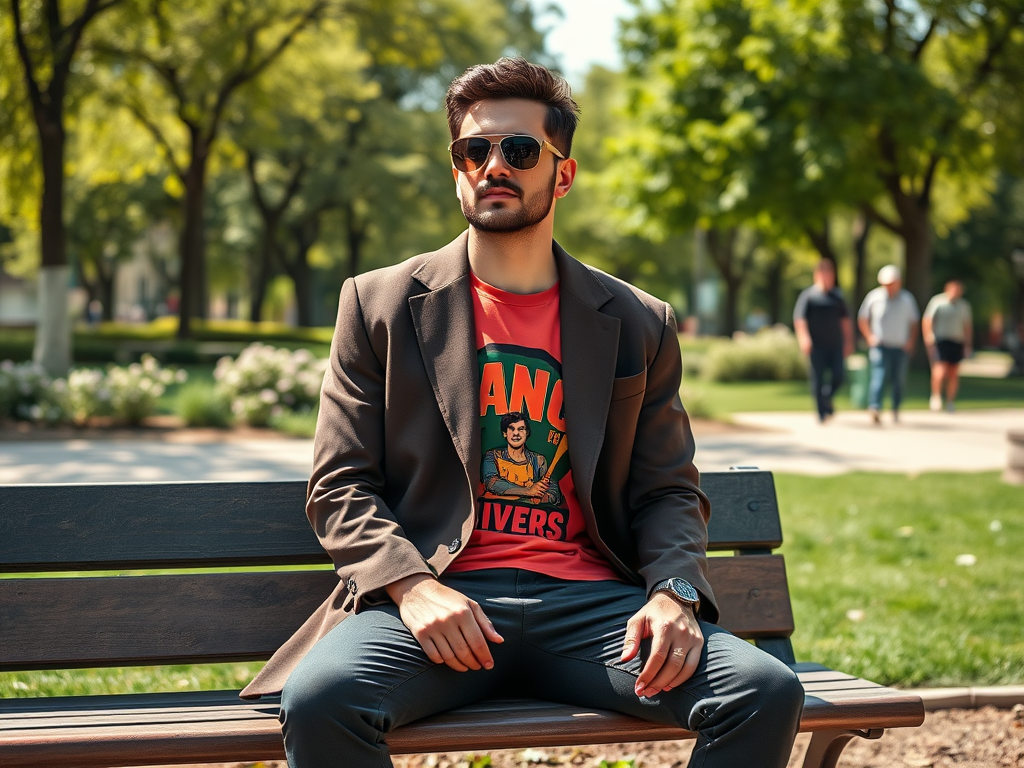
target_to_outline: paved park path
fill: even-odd
[[[881,427],[870,425],[864,412],[842,413],[822,427],[811,413],[747,413],[734,415],[734,424],[726,426],[696,422],[697,464],[702,471],[721,470],[734,466],[755,466],[772,471],[824,475],[856,470],[902,472],[995,470],[1005,466],[1007,454],[1006,430],[1024,427],[1024,408],[934,414],[920,411],[905,412],[899,425],[893,425],[887,415]],[[312,440],[279,438],[211,440],[190,438],[185,432],[154,439],[13,440],[0,442],[0,483],[56,483],[306,479],[311,465]]]

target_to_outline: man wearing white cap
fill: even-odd
[[[893,418],[897,422],[908,359],[914,348],[920,318],[919,307],[910,292],[901,289],[901,271],[894,265],[885,265],[878,273],[879,286],[866,295],[858,313],[858,325],[869,347],[869,360],[871,364],[869,391],[869,410],[874,424],[879,424],[884,386],[887,380],[891,382]]]

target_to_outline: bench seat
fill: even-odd
[[[304,517],[304,481],[260,483],[182,483],[0,486],[0,672],[267,660],[334,589],[338,578]],[[720,625],[795,668],[807,692],[801,730],[814,733],[803,763],[806,768],[834,768],[845,743],[856,736],[878,738],[886,728],[921,725],[925,710],[920,698],[812,664],[796,663],[790,639],[794,625],[784,557],[773,552],[783,543],[777,501],[771,473],[743,471],[702,475],[702,485],[715,505],[709,528],[709,578],[721,608]],[[0,699],[0,767],[97,768],[282,758],[277,700],[241,701],[234,690],[105,696]],[[612,713],[536,701],[488,701],[400,727],[387,737],[394,753],[450,752],[692,738],[692,733]]]
[[[277,700],[241,701],[234,690],[205,692],[3,700],[0,704],[0,750],[5,768],[129,766],[283,758]],[[398,728],[387,738],[393,754],[465,751],[694,738],[692,732],[601,710],[589,710],[529,699],[489,700]],[[811,663],[792,664],[807,692],[801,732],[850,728],[869,729],[919,725],[924,720],[920,698]]]

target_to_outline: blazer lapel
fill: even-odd
[[[586,267],[571,257],[556,243],[554,248],[560,281],[560,311],[562,347],[562,372],[565,414],[569,444],[568,450],[576,490],[584,509],[591,510],[591,493],[599,455],[602,447],[616,368],[620,322],[617,318],[601,313],[598,309],[612,298],[611,294]]]
[[[456,449],[466,468],[471,488],[474,493],[479,481],[480,461],[480,444],[478,410],[478,364],[475,341],[467,246],[468,234],[464,232],[459,238],[438,251],[412,275],[430,290],[409,298],[409,304],[424,366],[433,389],[441,414],[450,433]]]

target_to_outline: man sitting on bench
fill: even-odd
[[[714,625],[719,611],[706,577],[708,500],[699,489],[691,429],[678,395],[682,363],[670,306],[572,258],[552,240],[555,200],[569,194],[577,168],[569,153],[579,111],[564,80],[519,58],[471,68],[453,82],[446,97],[453,179],[469,230],[442,249],[347,281],[342,290],[329,367],[323,387],[306,513],[342,580],[334,594],[275,655],[242,696],[280,692],[285,747],[291,768],[391,766],[385,735],[404,723],[496,696],[523,696],[621,712],[698,732],[690,766],[785,767],[800,721],[804,693],[793,671],[776,659]]]

